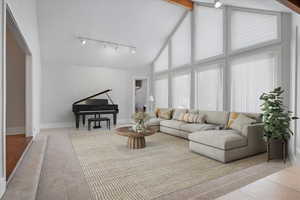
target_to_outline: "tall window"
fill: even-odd
[[[237,11],[233,11],[231,15],[231,49],[234,50],[243,48],[255,45],[261,43],[271,41],[277,39],[279,36],[278,32],[278,28],[277,21],[278,23],[277,15],[270,15],[255,13]]]
[[[190,106],[190,84],[191,80],[190,78],[190,74],[183,74],[179,75],[175,75],[172,80],[172,97],[173,107],[176,108],[189,108]]]
[[[275,88],[276,84],[277,69],[278,59],[276,53],[267,52],[257,55],[237,59],[232,62],[230,67],[231,87],[231,111],[250,112],[261,112],[260,107],[261,101],[258,99],[263,92],[267,92]]]
[[[166,78],[162,79],[159,79],[155,81],[154,89],[155,91],[155,103],[156,107],[164,108],[168,108],[168,79]]]
[[[164,71],[168,69],[169,61],[169,53],[168,49],[169,51],[168,44],[162,51],[158,58],[157,59],[154,64],[154,72],[159,72]]]
[[[185,18],[172,38],[172,67],[177,67],[192,63],[191,62],[191,16],[189,13]]]
[[[208,7],[200,6],[196,6],[195,9],[195,47],[196,51],[195,52],[195,56],[196,60],[200,60],[219,55],[223,53],[223,9],[217,9]]]
[[[220,65],[214,65],[206,67],[200,68],[196,71],[195,78],[196,78],[195,83],[195,106],[197,109],[206,110],[222,110],[222,71]]]

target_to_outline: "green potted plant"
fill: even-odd
[[[268,146],[268,160],[270,155],[269,150],[271,143],[276,143],[278,140],[280,144],[284,144],[283,151],[283,159],[286,155],[286,148],[287,142],[293,133],[290,127],[290,121],[294,120],[299,118],[292,116],[292,112],[287,110],[283,103],[283,99],[282,95],[285,91],[280,87],[279,87],[268,93],[264,93],[260,96],[260,100],[264,103],[261,105],[263,126],[264,126],[264,138],[266,139]]]

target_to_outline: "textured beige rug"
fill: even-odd
[[[104,131],[96,133],[88,133],[79,135],[75,133],[71,136],[72,143],[79,160],[88,184],[91,190],[92,195],[94,200],[151,200],[170,193],[188,188],[229,174],[255,165],[265,161],[264,155],[256,156],[227,164],[223,164],[191,152],[189,152],[188,141],[161,133],[156,134],[146,138],[147,148],[138,150],[129,150],[126,146],[127,138],[117,135],[112,131]]]

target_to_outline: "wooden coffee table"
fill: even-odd
[[[155,130],[150,128],[146,129],[146,131],[142,133],[138,133],[133,131],[131,127],[122,127],[116,129],[116,133],[119,135],[128,137],[128,141],[127,144],[128,148],[133,149],[138,149],[145,148],[146,146],[145,137],[148,136],[155,134],[156,131]]]

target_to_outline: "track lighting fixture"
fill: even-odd
[[[133,46],[122,44],[114,42],[101,40],[85,37],[77,37],[77,38],[83,46],[87,44],[88,41],[99,43],[104,46],[103,47],[103,48],[110,47],[115,49],[115,51],[117,51],[121,48],[125,48],[129,49],[129,52],[133,53],[131,54],[136,54],[137,50],[137,48]]]

